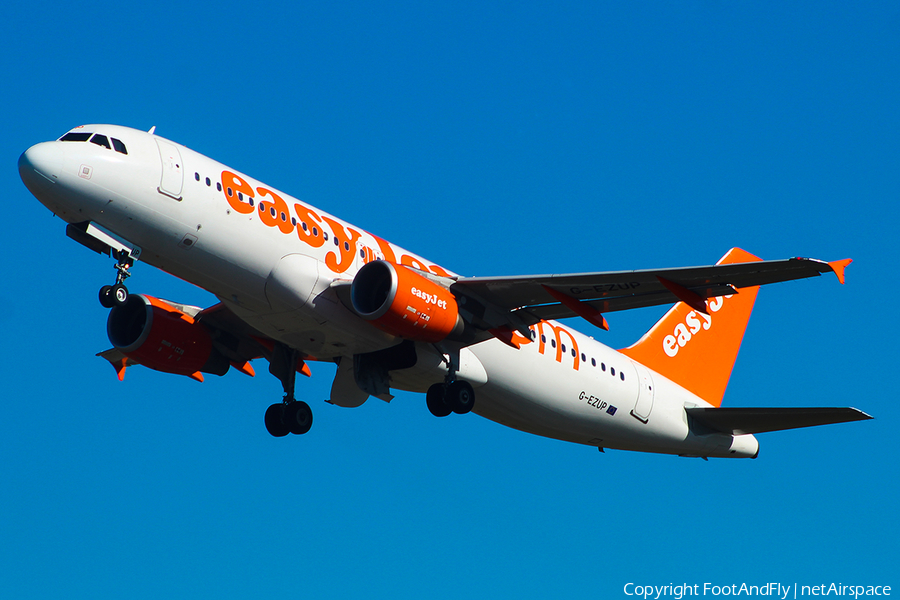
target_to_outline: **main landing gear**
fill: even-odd
[[[132,274],[128,270],[133,266],[134,261],[126,250],[121,250],[115,254],[117,261],[115,268],[117,272],[116,282],[113,286],[107,285],[103,286],[99,292],[99,300],[102,306],[106,308],[112,308],[118,305],[124,304],[128,297],[128,291],[124,284],[124,280]]]
[[[437,417],[446,417],[452,412],[459,414],[466,414],[472,410],[475,400],[474,390],[469,383],[456,378],[460,363],[460,349],[456,347],[447,347],[436,344],[435,347],[442,355],[448,370],[444,383],[435,384],[429,387],[426,394],[426,403],[430,412]]]
[[[301,435],[309,431],[313,420],[312,412],[308,404],[302,401],[292,400],[288,402],[278,403],[269,406],[265,414],[265,424],[268,431],[273,437],[283,437],[289,433]]]
[[[435,417],[446,417],[452,412],[459,414],[466,414],[472,410],[475,398],[472,386],[466,381],[457,380],[450,383],[440,383],[432,385],[426,393],[426,402],[429,410]]]
[[[299,352],[282,344],[275,344],[270,362],[269,371],[282,382],[285,394],[283,401],[269,406],[265,414],[265,427],[273,437],[284,437],[289,433],[300,435],[307,433],[311,427],[313,419],[312,411],[307,403],[294,399],[294,391],[297,365],[302,356]]]

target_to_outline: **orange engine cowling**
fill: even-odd
[[[107,324],[107,334],[113,346],[130,358],[150,368],[163,372],[189,376],[200,371],[223,376],[230,366],[228,360],[214,349],[210,335],[206,328],[198,323],[190,316],[161,300],[150,296],[133,294],[128,296],[126,302],[111,309]]]
[[[351,287],[351,303],[357,314],[382,330],[409,340],[425,342],[437,342],[463,330],[463,324],[458,313],[458,306],[454,296],[449,290],[403,266],[381,260],[365,264],[354,277]]]

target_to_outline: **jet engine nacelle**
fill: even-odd
[[[113,307],[108,317],[107,334],[113,346],[127,356],[145,366],[163,372],[190,376],[200,371],[223,376],[230,366],[228,360],[214,349],[210,335],[206,328],[195,321],[192,317],[163,301],[149,296],[131,294],[123,304]]]
[[[452,334],[462,332],[463,324],[454,295],[446,288],[418,274],[412,269],[381,260],[365,264],[354,277],[351,287],[351,302],[354,310],[361,317],[385,332],[411,340],[423,342],[439,342]]]

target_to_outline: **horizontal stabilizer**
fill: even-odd
[[[805,408],[711,408],[694,407],[685,409],[689,417],[704,427],[715,431],[734,435],[762,433],[773,431],[872,419],[871,416],[854,408]]]

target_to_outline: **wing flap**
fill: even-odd
[[[873,417],[855,408],[845,407],[805,408],[714,408],[692,407],[684,409],[689,417],[704,427],[719,432],[735,435],[760,433],[782,430],[873,419]]]

